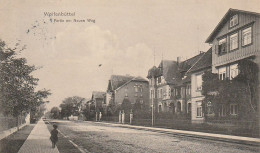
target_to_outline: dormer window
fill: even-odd
[[[230,18],[230,28],[231,28],[237,25],[238,23],[238,15],[237,14],[233,16]]]
[[[219,40],[218,47],[218,55],[221,55],[226,53],[227,51],[227,43],[226,38],[222,38],[224,39]]]

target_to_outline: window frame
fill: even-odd
[[[241,30],[241,46],[244,47],[248,46],[253,44],[253,26],[251,25],[246,27],[242,29]],[[243,32],[244,31],[248,29],[251,28],[251,42],[247,44],[244,44],[244,40],[243,37],[244,39],[243,35],[244,37]]]
[[[196,74],[196,91],[201,91],[202,90],[202,86],[203,82],[202,77],[203,73],[198,73],[200,74]],[[198,86],[198,81],[197,77],[200,76],[201,78],[201,84],[199,88]]]
[[[229,35],[229,51],[231,52],[236,50],[239,49],[239,31],[237,31]],[[231,50],[231,39],[233,35],[237,35],[237,39],[235,40],[237,40],[237,44],[236,48],[232,48]]]
[[[218,68],[218,72],[219,80],[225,80],[227,77],[227,67],[225,66],[223,67]],[[221,73],[220,72],[221,69],[225,69],[225,73]],[[223,74],[225,74],[225,77],[223,77],[222,78]],[[221,76],[221,77],[220,77],[220,76]]]
[[[196,107],[197,105],[196,112],[196,117],[198,118],[202,118],[203,116],[202,103],[201,101],[196,101]],[[200,105],[199,106],[199,104],[200,104]],[[200,113],[199,114],[199,112],[200,112]]]
[[[229,23],[229,27],[230,29],[236,27],[239,23],[239,15],[237,14],[233,15],[230,17]],[[236,20],[232,17],[237,17],[237,23],[231,26],[231,21]]]
[[[229,79],[231,80],[236,77],[239,73],[238,64],[236,63],[234,64],[229,65]],[[236,70],[236,74],[233,78],[232,76],[232,70]],[[236,66],[236,69],[232,69],[233,66]]]
[[[225,37],[223,37],[219,39],[218,40],[217,50],[217,54],[220,56],[226,54],[228,52],[227,37],[226,35]],[[222,44],[225,44],[225,51],[224,52],[220,51],[220,46],[222,46]]]
[[[233,116],[238,115],[238,104],[230,104],[230,115],[235,115]],[[234,107],[235,106],[237,107]],[[232,109],[232,107],[233,107],[233,108]]]

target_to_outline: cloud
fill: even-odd
[[[146,77],[148,69],[153,65],[153,52],[146,44],[142,42],[126,48],[120,48],[120,38],[115,34],[108,30],[102,29],[97,26],[89,26],[82,30],[82,28],[75,26],[69,26],[63,31],[57,33],[56,40],[52,44],[52,51],[48,52],[52,57],[44,69],[40,71],[38,75],[41,79],[41,83],[47,88],[51,89],[53,93],[50,97],[50,101],[55,101],[50,105],[58,105],[55,103],[60,103],[65,97],[77,95],[87,98],[91,96],[92,91],[98,90],[102,91],[106,91],[108,81],[111,74],[119,74],[123,75],[127,74]],[[102,63],[102,67],[98,65]]]

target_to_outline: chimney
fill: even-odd
[[[178,65],[181,61],[181,57],[179,57],[181,56],[177,57],[177,63]]]

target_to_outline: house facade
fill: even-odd
[[[239,74],[238,62],[244,59],[249,59],[256,63],[260,63],[260,41],[259,37],[260,31],[260,14],[258,13],[239,10],[229,9],[222,19],[207,39],[205,42],[211,44],[212,48],[212,73],[217,73],[220,80],[231,80]],[[228,106],[222,105],[219,116],[223,116],[230,115],[235,116],[239,114],[239,108],[238,104],[234,103]]]
[[[103,112],[104,107],[106,104],[106,92],[97,91],[93,91],[92,93],[92,97],[91,99],[92,105],[93,103],[95,107],[95,111],[98,112]]]
[[[117,106],[121,105],[123,103],[124,99],[126,99],[133,105],[136,103],[140,103],[142,108],[144,108],[148,106],[149,100],[149,84],[147,80],[141,77],[126,76],[116,75],[112,75],[109,81],[107,93],[106,92],[108,104],[106,105],[113,104]]]
[[[203,54],[203,55],[197,63],[187,72],[191,77],[191,119],[193,123],[200,123],[204,122],[204,115],[203,110],[202,103],[205,97],[202,94],[202,83],[203,83],[202,79],[202,75],[203,75],[205,71],[211,71],[212,59],[212,49],[210,48],[207,52]]]
[[[161,113],[162,112],[171,112],[174,114],[189,114],[188,116],[190,119],[191,111],[191,76],[185,74],[203,55],[202,51],[201,53],[195,56],[184,61],[183,62],[179,56],[176,61],[162,60],[158,67],[154,67],[149,70],[147,78],[149,79],[149,90],[150,106],[154,105],[155,112]]]
[[[178,78],[176,77],[177,67],[177,63],[176,61],[166,60],[162,60],[158,67],[154,67],[149,70],[148,73],[147,77],[149,80],[149,104],[151,108],[153,107],[155,111],[156,112],[161,113],[159,112],[164,112],[175,111],[173,103],[174,103],[172,95],[172,91],[174,83],[175,78]]]

